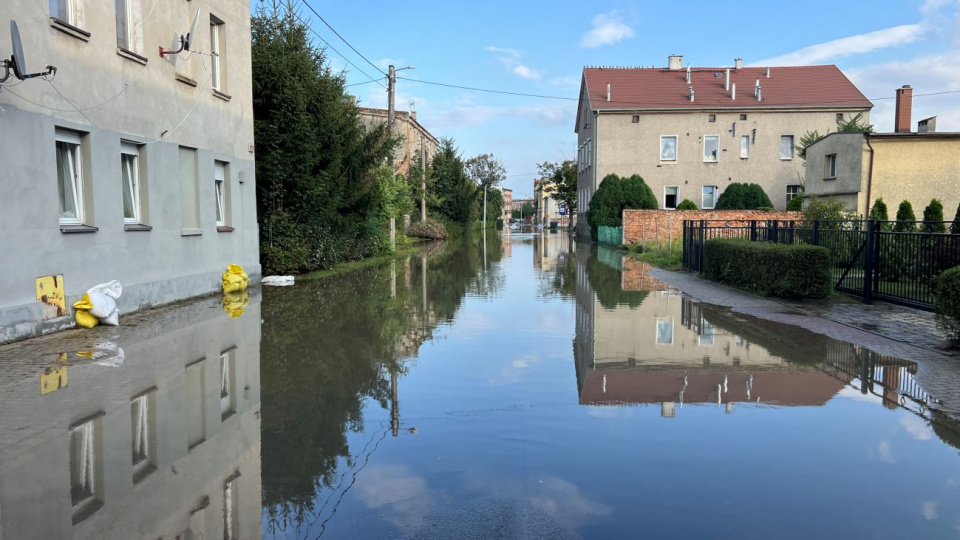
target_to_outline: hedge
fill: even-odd
[[[823,298],[829,295],[832,289],[831,263],[829,250],[819,246],[778,244],[735,239],[714,239],[706,242],[704,248],[704,274],[709,279],[762,295],[793,299]]]
[[[960,346],[960,265],[945,271],[937,278],[934,295],[934,308],[938,324],[956,344]]]

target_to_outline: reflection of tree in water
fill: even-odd
[[[293,287],[266,289],[262,300],[263,334],[261,345],[262,497],[270,529],[277,532],[315,520],[323,504],[314,506],[319,493],[335,491],[340,483],[337,465],[342,458],[351,469],[362,459],[356,447],[352,457],[346,432],[365,432],[363,408],[366,397],[378,402],[383,409],[389,408],[391,372],[405,373],[403,358],[416,355],[421,344],[432,338],[433,328],[440,322],[452,320],[467,290],[475,286],[482,253],[480,243],[466,241],[428,247],[424,252],[427,259],[427,312],[423,313],[421,278],[423,273],[419,257],[410,258],[411,280],[404,278],[404,263],[397,261],[396,298],[391,298],[391,265],[357,271],[317,281],[304,281]],[[488,260],[499,260],[503,248],[494,251],[488,244]]]
[[[567,298],[574,298],[576,294],[576,277],[577,263],[576,258],[573,253],[560,253],[552,270],[548,272],[539,273],[538,276],[539,283],[538,288],[538,297],[548,297],[557,296]]]
[[[634,308],[639,307],[647,296],[649,291],[624,291],[621,286],[622,272],[599,259],[594,252],[586,261],[587,276],[590,286],[594,290],[601,305],[607,309],[613,309],[620,305],[624,305]]]

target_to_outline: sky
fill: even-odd
[[[922,96],[939,92],[960,91],[960,0],[807,1],[803,2],[737,1],[640,2],[614,1],[575,2],[528,0],[473,2],[418,0],[405,2],[296,0],[298,14],[309,23],[319,46],[326,40],[331,67],[346,72],[347,84],[362,106],[386,108],[387,97],[384,84],[388,65],[415,67],[398,73],[396,109],[417,111],[419,121],[435,136],[453,138],[464,158],[490,153],[503,162],[509,174],[503,186],[514,190],[514,198],[531,197],[538,163],[576,158],[575,116],[582,68],[589,65],[665,67],[669,54],[679,54],[692,66],[729,66],[740,56],[746,65],[770,66],[836,64],[875,105],[870,118],[879,131],[892,131],[895,89],[909,83],[915,90],[913,121],[937,115],[937,131],[960,131],[960,93]],[[487,93],[436,85],[427,82],[545,96],[539,97]],[[308,5],[334,29],[325,25]]]

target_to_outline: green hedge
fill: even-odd
[[[960,345],[960,265],[945,271],[937,278],[934,299],[934,307],[938,324],[956,344]]]
[[[714,239],[706,242],[704,249],[704,274],[709,279],[762,295],[786,298],[824,298],[831,293],[832,281],[829,251],[825,247],[802,245],[789,245],[734,239]]]

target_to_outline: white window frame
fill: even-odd
[[[132,204],[134,216],[131,218],[124,216],[124,224],[139,224],[141,215],[140,200],[141,202],[140,194],[139,159],[139,147],[131,143],[121,142],[121,167],[128,166],[122,156],[131,156],[133,159],[133,164],[129,172],[130,182],[121,186],[125,190],[129,189],[131,193]],[[123,181],[123,175],[121,170],[121,181]]]
[[[677,163],[679,155],[679,137],[676,135],[661,135],[660,138],[659,151],[658,155],[660,163]],[[665,139],[673,139],[674,143],[674,154],[673,159],[664,159],[663,155],[664,151],[664,143]]]
[[[221,418],[225,419],[235,412],[234,377],[235,368],[233,358],[233,350],[221,352],[220,359],[220,402]]]
[[[663,208],[667,210],[675,210],[679,204],[680,200],[679,194],[680,186],[678,185],[666,185],[663,189]],[[671,188],[676,189],[675,199],[675,203],[674,207],[667,207],[667,190]]]
[[[673,317],[656,317],[655,336],[655,345],[673,345],[674,341],[675,326]],[[662,341],[661,338],[666,336],[661,336],[661,327],[662,323],[664,329],[669,328],[669,341]]]
[[[80,449],[81,455],[76,456],[80,469],[80,476],[84,486],[88,488],[90,494],[74,503],[72,494],[73,486],[73,477],[75,471],[71,470],[71,500],[73,508],[75,514],[83,511],[93,504],[98,499],[97,468],[98,463],[96,452],[97,420],[93,419],[70,428],[70,453],[74,452],[73,438],[76,433],[80,438]]]
[[[701,191],[701,209],[714,209],[718,198],[720,198],[718,194],[719,190],[718,186],[714,185],[703,185]],[[704,200],[705,192],[707,188],[713,188],[713,200],[711,205],[706,205]]]
[[[210,24],[211,51],[212,65],[212,77],[211,84],[214,91],[222,91],[222,78],[220,56],[221,52],[220,47],[220,36],[221,26],[225,23],[219,22],[215,18],[211,17]]]
[[[779,151],[781,160],[788,161],[793,160],[795,155],[794,142],[794,135],[781,135],[780,141],[780,147]],[[784,139],[789,139],[789,156],[785,158],[783,151],[783,143]]]
[[[133,51],[132,36],[132,27],[131,4],[131,0],[115,0],[115,5],[117,21],[117,44],[118,48],[129,51]],[[120,22],[122,18],[123,24],[123,29],[124,35],[121,37],[121,29]]]
[[[67,23],[73,26],[78,26],[76,5],[75,4],[76,0],[56,0],[57,13],[50,12],[50,16],[62,22]],[[60,6],[65,6],[66,18],[60,17]]]
[[[825,180],[835,180],[837,177],[837,153],[825,155],[824,168],[824,176]]]
[[[131,399],[132,446],[132,468],[135,479],[152,466],[153,459],[152,438],[153,438],[151,416],[150,391]],[[133,409],[136,404],[139,407],[135,418]],[[139,454],[140,460],[136,459]]]
[[[740,159],[749,159],[750,136],[748,135],[742,135],[740,138]]]
[[[73,196],[76,212],[76,218],[63,217],[61,215],[59,219],[60,224],[67,225],[78,225],[83,223],[84,215],[83,170],[82,145],[82,139],[80,135],[76,133],[59,130],[55,132],[55,142],[73,145],[72,156],[73,160],[71,164],[73,176]],[[60,185],[59,168],[57,166],[57,175],[58,199],[59,197]]]
[[[226,163],[215,160],[214,175],[214,183],[217,208],[216,221],[216,226],[226,226],[227,222],[226,215]]]
[[[592,148],[591,139],[588,139],[586,143],[586,158],[587,166],[589,169],[592,165]]]
[[[786,186],[786,203],[788,204],[794,198],[801,195],[803,186],[800,184],[790,184]],[[796,193],[791,194],[791,188],[796,188]]]
[[[703,135],[703,163],[719,163],[720,147],[720,136],[712,134],[710,135]],[[712,139],[716,141],[716,152],[715,159],[709,159],[707,153],[707,143],[708,139]]]

